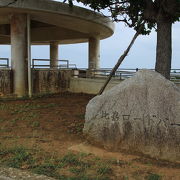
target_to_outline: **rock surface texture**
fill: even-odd
[[[56,179],[52,178],[42,175],[33,174],[29,172],[24,171],[19,169],[10,168],[6,167],[1,167],[0,165],[0,180],[54,180]]]
[[[124,150],[142,153],[156,158],[174,161],[180,161],[180,89],[173,83],[166,79],[158,73],[150,70],[142,70],[137,72],[135,76],[122,82],[108,91],[99,96],[97,96],[90,101],[86,108],[84,133],[91,142],[98,144],[115,151],[120,151]]]

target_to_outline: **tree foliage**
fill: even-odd
[[[170,78],[171,63],[172,49],[172,40],[171,36],[172,28],[172,23],[179,21],[180,15],[180,0],[76,0],[77,2],[81,2],[85,5],[89,5],[93,9],[99,12],[103,12],[101,11],[108,8],[110,15],[114,21],[119,22],[123,22],[130,27],[135,29],[137,31],[143,26],[141,33],[145,35],[150,33],[153,28],[157,29],[157,36],[156,57],[156,61],[155,70],[160,73],[168,79]]]
[[[148,34],[151,32],[152,28],[156,28],[156,23],[162,18],[166,19],[166,21],[171,21],[172,23],[178,20],[179,20],[180,8],[180,0],[77,0],[77,2],[81,2],[85,5],[88,5],[93,9],[99,12],[104,9],[108,9],[111,17],[112,17],[115,22],[123,22],[130,27],[135,29],[136,31],[144,22],[144,27],[142,33],[143,34]]]

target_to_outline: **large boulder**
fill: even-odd
[[[175,84],[168,80],[158,73],[150,70],[142,70],[137,72],[135,76],[122,82],[118,85],[107,91],[101,95],[94,98],[87,104],[85,118],[84,133],[91,142],[101,145],[114,151],[131,151],[138,152],[158,158],[173,161],[180,161],[180,89]]]

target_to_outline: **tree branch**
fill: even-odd
[[[144,22],[140,27],[139,29],[135,34],[128,47],[123,54],[118,60],[118,61],[114,67],[111,71],[109,76],[105,83],[99,92],[98,95],[101,95],[105,89],[111,79],[113,75],[116,71],[125,58],[128,54],[128,53],[133,45],[136,39],[141,33],[142,29],[144,25]]]

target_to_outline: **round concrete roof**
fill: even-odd
[[[102,39],[109,37],[114,33],[114,24],[110,19],[92,11],[79,7],[75,6],[71,7],[67,4],[54,1],[50,0],[19,0],[15,3],[7,7],[8,2],[12,2],[12,0],[0,0],[0,8],[1,6],[0,15],[0,44],[10,44],[10,15],[14,13],[25,13],[30,14],[31,20],[31,24],[32,44],[47,44],[51,41],[57,41],[61,44],[87,42],[90,37],[94,37],[98,36],[101,40]]]

